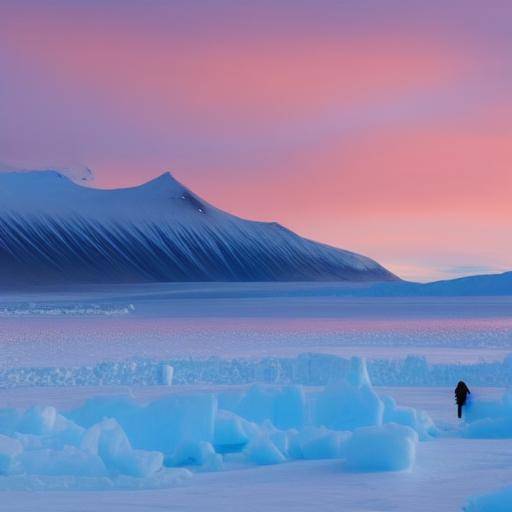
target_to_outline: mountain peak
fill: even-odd
[[[162,195],[168,198],[180,198],[184,194],[190,195],[192,193],[168,171],[134,188],[142,191],[143,190],[151,193],[152,196],[160,196]]]
[[[152,183],[159,184],[172,183],[176,183],[177,181],[173,176],[170,171],[166,171],[161,174],[155,178],[152,179],[145,183],[148,184]]]

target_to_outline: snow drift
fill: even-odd
[[[216,471],[242,465],[270,465],[298,459],[339,459],[347,471],[384,471],[407,470],[414,466],[416,441],[436,435],[435,427],[427,416],[409,408],[398,407],[392,399],[381,400],[374,392],[362,360],[354,358],[348,379],[319,392],[305,392],[301,386],[283,387],[255,386],[247,390],[230,390],[218,393],[173,394],[146,404],[141,404],[124,397],[93,398],[73,411],[61,412],[50,406],[37,406],[27,410],[0,409],[0,488],[30,488],[36,482],[50,488],[77,487],[84,478],[84,485],[117,488],[123,487],[142,488],[173,485],[190,476],[189,471]],[[335,413],[331,416],[325,413],[327,406]]]
[[[325,280],[348,281],[386,281],[398,278],[369,258],[302,238],[276,223],[247,221],[222,211],[204,201],[178,182],[168,173],[138,187],[112,190],[93,189],[77,185],[56,171],[0,173],[0,284],[78,282],[229,281],[306,281]]]

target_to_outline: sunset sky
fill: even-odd
[[[222,209],[250,219],[278,221],[302,235],[371,256],[402,277],[422,281],[512,269],[512,1],[325,0],[234,1],[0,0],[0,168],[92,168],[95,174],[94,186],[107,188],[137,185],[168,170],[195,192]]]

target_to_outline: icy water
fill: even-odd
[[[401,358],[409,354],[424,355],[432,362],[465,362],[502,360],[512,349],[512,297],[442,298],[351,298],[337,295],[343,284],[270,284],[150,285],[83,288],[78,292],[54,291],[21,294],[5,293],[0,296],[0,347],[2,354],[1,366],[48,366],[89,364],[105,360],[122,360],[133,357],[162,358],[181,356],[261,357],[271,355],[292,356],[305,352],[321,352],[345,356],[362,355],[371,358]]]

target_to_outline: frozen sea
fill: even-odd
[[[439,439],[419,443],[414,468],[404,472],[347,472],[339,460],[294,461],[279,465],[229,468],[219,472],[199,472],[191,479],[169,489],[123,490],[44,490],[42,481],[39,491],[0,490],[2,503],[9,512],[31,512],[35,510],[46,512],[142,512],[151,511],[194,512],[235,510],[282,512],[286,511],[311,512],[320,510],[329,512],[429,512],[436,510],[460,512],[470,496],[491,491],[512,484],[512,439],[464,439],[453,434],[459,423],[454,416],[451,388],[377,388],[378,394],[391,394],[400,403],[426,410],[445,433]],[[76,406],[91,396],[128,395],[142,402],[175,393],[212,392],[212,388],[167,389],[154,387],[124,388],[26,388],[0,391],[0,401],[6,406],[29,407],[35,404],[51,404],[65,409]],[[503,389],[485,388],[478,393],[485,399],[497,399]]]
[[[371,359],[399,360],[409,355],[424,356],[429,363],[449,365],[502,362],[512,351],[512,297],[350,297],[344,284],[265,283],[257,284],[183,284],[84,286],[79,288],[0,292],[0,369],[34,367],[76,367],[141,358],[158,361],[180,357],[194,360],[243,358],[250,361],[268,357],[294,358],[306,352],[348,357],[356,355]],[[226,510],[383,512],[460,511],[469,496],[512,484],[512,439],[464,439],[455,433],[461,425],[454,416],[452,387],[376,387],[377,393],[393,395],[400,404],[426,410],[443,432],[440,438],[419,444],[413,471],[392,473],[347,473],[337,460],[294,461],[274,466],[233,468],[213,473],[200,473],[177,487],[156,490],[66,491],[2,491],[0,497],[8,512],[37,510],[57,512],[93,511],[136,512],[155,510],[200,512]],[[32,387],[23,385],[0,389],[1,406],[25,408],[38,404],[51,405],[63,409],[74,407],[93,396],[125,395],[142,402],[169,395],[216,391],[227,386],[123,386]],[[471,387],[478,398],[497,400],[504,390],[496,387]]]
[[[359,355],[367,357],[403,357],[408,354],[422,355],[432,362],[466,362],[502,360],[512,349],[512,297],[346,297],[346,284],[313,284],[275,283],[237,284],[169,284],[83,287],[78,291],[54,290],[0,293],[0,346],[2,353],[0,365],[17,366],[51,366],[91,364],[102,360],[121,360],[132,357],[167,358],[179,356],[204,357],[214,356],[229,357],[293,356],[305,352],[319,352],[344,356]]]

